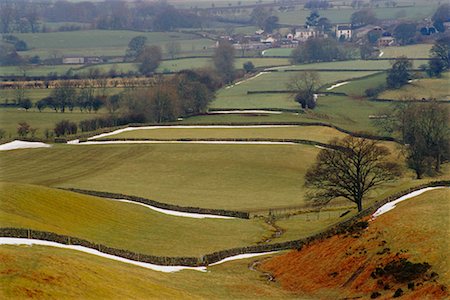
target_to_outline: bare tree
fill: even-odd
[[[315,93],[321,85],[320,80],[320,76],[318,72],[314,71],[304,71],[306,72],[301,72],[291,77],[289,83],[288,81],[287,88],[291,91],[295,98],[295,101],[300,103],[303,108],[315,108],[316,104],[317,97]]]
[[[165,46],[167,52],[172,59],[174,59],[176,55],[178,55],[181,51],[181,46],[179,42],[173,41],[169,41]]]
[[[367,193],[383,183],[394,179],[400,175],[400,168],[397,163],[388,161],[389,150],[385,146],[380,146],[378,141],[349,136],[341,140],[336,139],[331,142],[332,148],[325,149],[321,150],[317,157],[316,162],[306,173],[305,181],[305,185],[315,189],[307,195],[312,200],[317,204],[323,205],[335,198],[339,197],[343,197],[357,204],[358,211],[363,210],[362,202]]]

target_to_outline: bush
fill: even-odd
[[[77,124],[68,120],[63,120],[55,124],[54,132],[57,137],[66,135],[71,134],[76,134],[78,129],[78,128]]]
[[[374,98],[380,93],[385,90],[385,87],[382,85],[379,86],[374,88],[369,88],[365,90],[365,96],[370,98]]]

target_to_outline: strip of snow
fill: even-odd
[[[206,272],[206,267],[198,267],[176,266],[164,266],[142,262],[132,260],[100,252],[100,251],[85,247],[76,245],[67,245],[54,242],[41,240],[20,238],[14,238],[0,237],[0,245],[30,245],[28,246],[37,245],[55,247],[60,248],[74,250],[118,261],[130,264],[157,271],[168,273],[175,272],[183,270],[194,270],[199,271]]]
[[[412,192],[401,197],[393,201],[387,203],[379,208],[372,216],[372,220],[381,215],[395,208],[397,204],[401,202],[418,196],[428,191],[436,189],[444,188],[448,188],[450,187],[445,187],[441,186],[443,187],[431,187],[425,188]]]
[[[137,202],[124,199],[118,199],[108,198],[108,200],[116,201],[134,204],[136,205],[140,205],[155,211],[158,212],[168,215],[176,216],[180,217],[184,217],[200,219],[208,218],[221,219],[236,219],[232,217],[209,214],[191,213],[177,211],[158,208],[153,206],[142,203]]]
[[[317,145],[315,145],[316,148],[321,149],[327,149],[325,147]]]
[[[385,54],[384,53],[382,50],[379,55],[379,57],[381,57]]]
[[[408,80],[408,84],[409,83],[417,82],[419,80],[417,79],[411,79],[413,80]]]
[[[210,114],[260,114],[281,114],[284,112],[280,111],[261,110],[222,110],[220,111],[211,111],[207,113]]]
[[[247,82],[260,76],[264,74],[267,74],[267,72],[261,72],[259,73],[254,76],[248,78],[244,80],[239,81],[233,84],[226,87],[225,89],[228,89],[241,84]]]
[[[0,151],[14,150],[17,149],[37,148],[47,148],[52,146],[41,142],[31,142],[16,140],[14,141],[0,145]]]
[[[263,50],[261,54],[263,56],[265,56],[265,54],[267,50]]]
[[[331,90],[333,89],[347,84],[351,82],[348,81],[339,83],[333,85],[328,88],[327,89],[327,90]]]
[[[244,259],[259,256],[273,254],[278,252],[280,251],[274,251],[270,252],[256,253],[243,254],[232,256],[221,260],[215,263],[209,264],[209,266],[212,266],[224,263],[230,261]]]
[[[239,129],[248,128],[280,128],[295,127],[299,127],[294,125],[249,125],[251,126],[241,125],[232,126],[226,125],[210,125],[196,126],[180,125],[175,126],[155,126],[133,127],[129,127],[121,129],[116,130],[108,133],[99,134],[87,139],[90,140],[97,139],[125,132],[139,130],[165,129],[222,129],[231,128],[231,129],[235,128]],[[75,144],[79,143],[74,140],[67,143]]]
[[[168,141],[164,141],[132,140],[128,141],[124,140],[125,141],[89,141],[81,143],[75,144],[73,145],[91,145],[114,144],[220,144],[241,145],[296,145],[296,143],[288,142],[280,142],[258,141]]]

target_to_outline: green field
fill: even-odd
[[[26,76],[44,76],[50,73],[56,73],[60,75],[65,74],[70,68],[75,69],[80,67],[82,65],[57,65],[53,66],[47,65],[41,65],[37,66],[28,66],[25,71],[20,68],[15,66],[0,66],[0,76],[23,76],[24,72],[25,72]]]
[[[450,72],[445,72],[447,73],[443,73],[442,78],[430,78],[420,79],[404,86],[399,89],[395,90],[388,90],[380,94],[378,98],[399,100],[404,98],[409,99],[420,99],[424,98],[427,99],[450,100]]]
[[[159,45],[165,52],[165,45],[171,41],[176,41],[180,43],[181,47],[181,55],[205,54],[210,52],[210,47],[215,43],[211,40],[199,38],[197,35],[174,32],[144,32],[104,30],[87,30],[84,31],[40,33],[32,34],[31,33],[17,34],[16,36],[26,42],[31,50],[23,52],[20,55],[38,55],[42,58],[47,58],[53,55],[60,56],[80,55],[89,56],[119,56],[124,55],[129,42],[133,37],[141,35],[147,37],[147,43],[151,45]]]
[[[290,56],[293,49],[291,48],[271,48],[273,49],[268,49],[263,51],[263,56]]]
[[[77,237],[119,249],[124,249],[136,252],[161,256],[198,256],[224,249],[254,244],[269,234],[268,226],[258,219],[247,220],[239,219],[226,220],[222,219],[198,219],[165,215],[142,206],[129,203],[125,203],[32,185],[1,183],[0,188],[2,192],[0,196],[0,227],[29,228]]]
[[[331,91],[338,92],[342,92],[352,97],[365,97],[365,90],[371,88],[375,88],[381,85],[386,85],[386,73],[381,72],[365,78],[353,80],[346,84],[335,88]]]
[[[433,14],[437,7],[437,3],[428,4],[428,3],[415,6],[389,8],[383,7],[372,9],[378,19],[392,19],[415,20],[429,17]],[[334,9],[320,10],[318,12],[321,17],[326,17],[333,23],[350,23],[352,13],[358,11],[351,8],[332,8]],[[278,12],[279,22],[283,24],[304,25],[307,17],[310,15],[310,10],[306,9],[299,9],[291,11],[283,12]]]
[[[2,151],[0,155],[1,167],[0,180],[5,181],[38,184],[55,187],[73,187],[142,196],[162,202],[186,206],[246,210],[284,206],[303,205],[304,188],[302,184],[306,169],[313,163],[313,159],[319,150],[313,146],[297,145],[210,145],[188,144],[142,144],[138,145],[56,145],[52,148],[9,151]]]
[[[27,111],[16,108],[0,108],[0,128],[6,131],[7,137],[12,137],[16,136],[17,127],[19,122],[26,122],[33,128],[37,128],[36,136],[43,137],[45,129],[53,129],[56,122],[63,120],[70,120],[77,123],[80,121],[106,115],[107,114],[103,110],[96,113],[81,112],[77,109],[72,112],[57,113],[48,109],[44,111],[40,112],[34,109]]]
[[[301,139],[317,141],[325,143],[336,137],[339,138],[346,136],[344,133],[328,127],[318,126],[308,126],[306,127],[269,128],[222,128],[218,129],[204,128],[189,129],[179,128],[152,129],[129,131],[105,137],[105,139],[166,139],[170,140],[177,139],[206,139],[210,138],[215,139],[244,139],[248,138],[267,139]]]
[[[383,53],[385,53],[380,57],[383,58],[393,58],[401,56],[406,56],[409,58],[427,58],[431,55],[430,54],[429,52],[432,46],[431,44],[416,44],[418,45],[398,46],[382,48]],[[422,62],[425,63],[427,62]]]

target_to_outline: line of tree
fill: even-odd
[[[69,22],[86,23],[91,24],[91,27],[101,29],[122,29],[168,31],[178,28],[184,28],[201,27],[201,23],[206,20],[201,18],[196,14],[189,10],[178,9],[164,1],[146,2],[131,2],[119,0],[115,1],[92,2],[88,1],[73,2],[69,1],[57,1],[37,2],[29,0],[14,1],[8,0],[0,0],[0,33],[22,32],[20,33],[46,31],[45,22]]]

